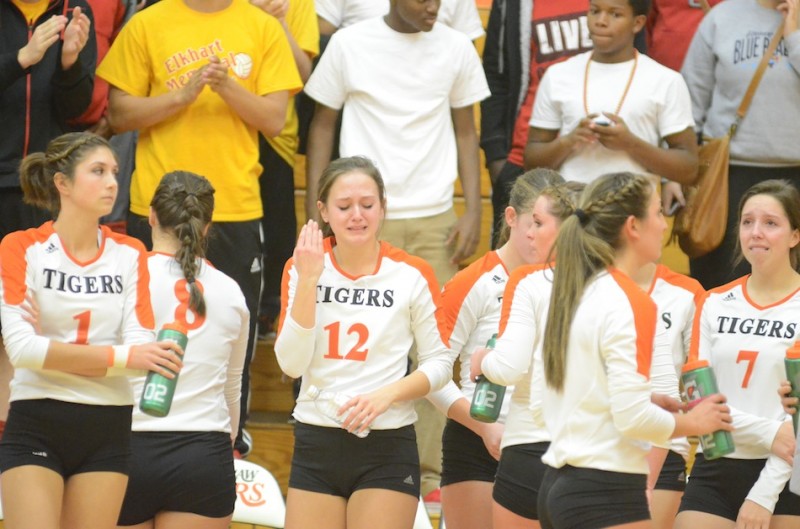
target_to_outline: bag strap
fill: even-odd
[[[783,19],[775,32],[770,42],[770,45],[763,55],[746,91],[741,103],[736,113],[736,118],[729,131],[730,136],[734,135],[738,126],[745,116],[751,104],[756,91],[765,72],[768,64],[775,52],[784,32],[784,25]]]

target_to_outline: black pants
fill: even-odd
[[[726,233],[721,246],[706,255],[690,260],[690,266],[691,276],[697,279],[707,290],[730,282],[750,272],[750,264],[744,260],[734,266],[737,255],[739,201],[748,189],[759,182],[772,179],[786,179],[793,183],[796,187],[800,188],[800,167],[785,167],[773,168],[731,165],[729,172],[729,203]]]
[[[260,160],[263,170],[260,180],[261,199],[263,206],[263,216],[261,220],[264,236],[264,256],[263,279],[264,287],[259,309],[260,315],[270,320],[275,319],[280,312],[280,297],[282,273],[286,262],[293,254],[297,226],[294,190],[294,168],[283,159],[261,135],[259,135]]]
[[[242,383],[241,412],[238,435],[234,447],[241,452],[246,451],[241,434],[247,419],[249,410],[250,374],[249,368],[255,351],[257,316],[262,283],[262,265],[263,241],[260,220],[239,222],[225,222],[213,223],[209,231],[206,257],[217,269],[234,279],[242,290],[250,315],[247,351],[243,368]],[[152,248],[151,230],[146,218],[129,212],[127,227],[128,234],[141,240],[148,249]]]
[[[517,178],[525,172],[523,168],[510,162],[506,161],[492,186],[492,204],[493,214],[491,235],[492,234],[491,246],[494,250],[497,246],[499,235],[504,224],[504,215],[505,209],[508,205],[510,197],[510,192]]]

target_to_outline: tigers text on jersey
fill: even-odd
[[[496,251],[490,251],[454,276],[443,288],[441,305],[445,323],[444,338],[449,344],[451,349],[459,353],[460,367],[460,391],[452,380],[442,389],[427,396],[444,414],[460,397],[471,401],[476,384],[470,380],[470,358],[476,349],[484,347],[493,334],[497,333],[503,296],[509,273]],[[506,390],[499,422],[504,422],[513,386]]]
[[[500,448],[515,445],[550,441],[550,436],[545,427],[541,407],[541,389],[533,391],[539,385],[544,383],[541,367],[536,367],[535,356],[541,361],[541,340],[546,319],[552,285],[552,268],[550,264],[540,264],[519,267],[512,272],[505,290],[499,325],[500,334],[495,349],[484,357],[481,366],[483,371],[489,379],[502,384],[516,384],[511,401]]]
[[[325,240],[324,270],[317,284],[315,325],[313,329],[301,328],[290,316],[298,275],[292,259],[287,262],[282,283],[282,308],[275,350],[281,369],[292,378],[303,377],[300,395],[293,414],[298,421],[313,425],[336,427],[336,423],[318,411],[315,405],[305,394],[309,386],[353,396],[373,391],[403,378],[407,370],[407,357],[412,344],[418,349],[419,369],[428,377],[432,391],[440,389],[450,380],[456,353],[450,350],[442,337],[444,328],[441,312],[437,307],[441,295],[431,267],[424,261],[382,241],[376,270],[371,274],[354,277],[342,271],[338,266],[333,255],[333,237]],[[412,402],[398,402],[372,422],[372,429],[392,429],[411,424],[417,419]]]
[[[621,271],[612,268],[607,272],[602,272],[587,284],[570,329],[563,392],[545,386],[543,401],[543,414],[553,441],[542,459],[548,465],[559,468],[565,465],[627,473],[648,474],[648,465],[645,459],[652,443],[664,444],[675,429],[675,420],[670,413],[651,403],[651,389],[648,379],[656,326],[656,305],[645,292]]]
[[[230,431],[238,426],[242,371],[248,339],[249,313],[241,289],[234,280],[214,268],[206,261],[202,261],[195,283],[205,296],[206,316],[196,315],[189,307],[189,290],[180,265],[171,255],[151,252],[147,261],[150,278],[150,291],[157,328],[176,320],[188,328],[188,342],[183,359],[183,364],[168,417],[160,418],[145,414],[134,407],[133,431]],[[137,403],[143,389],[144,377],[138,377],[131,380]]]
[[[747,282],[749,275],[727,284],[710,291],[701,306],[699,315],[696,319],[690,355],[694,358],[707,359],[715,372],[720,392],[727,396],[727,402],[734,412],[734,440],[737,450],[727,457],[745,459],[768,458],[774,436],[786,416],[777,394],[780,382],[786,378],[784,364],[786,350],[798,339],[798,327],[800,319],[800,289],[782,300],[767,306],[760,306],[748,297]]]
[[[656,268],[649,294],[656,303],[658,311],[657,330],[654,346],[651,373],[652,392],[671,396],[680,401],[680,396],[678,382],[681,370],[687,358],[691,339],[691,333],[697,305],[701,302],[705,292],[699,282],[692,278],[675,272],[660,263]],[[689,454],[689,444],[686,438],[672,439],[666,446],[687,458]]]
[[[85,377],[43,368],[50,340],[66,343],[100,345],[139,344],[153,341],[153,319],[143,245],[136,239],[117,234],[102,225],[98,231],[99,249],[95,259],[80,263],[65,250],[50,221],[40,227],[12,233],[5,237],[0,245],[0,287],[4,344],[16,372],[11,384],[11,401],[48,398],[77,403],[111,405],[130,405],[133,401],[129,381],[125,376]],[[26,313],[22,306],[30,294],[39,306],[39,333],[25,319]]]

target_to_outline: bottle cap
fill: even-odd
[[[794,343],[786,352],[786,358],[793,359],[800,359],[800,340]]]
[[[162,325],[162,330],[172,330],[181,333],[185,335],[188,334],[188,330],[183,323],[177,321],[173,321],[173,322]]]
[[[690,361],[683,365],[682,372],[684,373],[700,368],[709,367],[709,360],[699,359],[698,360]]]
[[[318,397],[320,393],[320,389],[313,385],[311,385],[307,388],[306,393],[312,400],[317,398]]]

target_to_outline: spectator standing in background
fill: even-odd
[[[800,13],[797,0],[726,0],[709,12],[698,28],[685,59],[682,71],[691,95],[693,116],[699,131],[706,137],[722,137],[736,121],[736,113],[759,62],[779,24],[784,26],[783,42],[779,44],[756,91],[745,119],[738,125],[730,145],[730,160],[727,228],[725,237],[720,247],[701,257],[690,260],[690,273],[707,289],[723,285],[747,273],[750,265],[741,261],[734,267],[737,217],[736,206],[747,189],[759,182],[770,179],[785,179],[800,188],[800,144],[797,140],[797,125],[800,121],[800,33],[798,29]]]
[[[487,28],[487,36],[483,56],[483,64],[492,95],[481,103],[481,122],[480,143],[485,155],[492,187],[492,247],[496,244],[505,209],[508,203],[510,189],[517,177],[523,173],[524,151],[528,138],[529,123],[536,93],[545,72],[550,65],[580,53],[591,50],[593,46],[587,24],[588,0],[495,0],[492,5]]]

